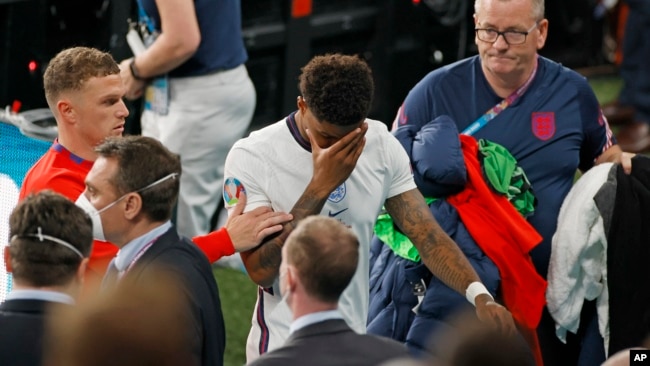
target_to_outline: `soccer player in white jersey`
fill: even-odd
[[[286,224],[282,232],[241,255],[249,275],[259,286],[258,295],[247,345],[247,361],[251,361],[261,354],[281,346],[289,335],[292,316],[279,290],[278,277],[282,244],[299,219],[318,214],[334,217],[350,226],[360,239],[359,266],[354,277],[340,299],[339,309],[344,318],[355,331],[364,333],[368,307],[369,284],[368,255],[373,226],[383,205],[399,227],[415,244],[424,262],[434,275],[475,303],[478,317],[500,327],[507,332],[515,332],[514,324],[508,311],[493,300],[460,250],[438,225],[412,179],[408,155],[382,122],[366,119],[372,101],[374,86],[370,67],[358,57],[338,54],[315,56],[302,70],[299,86],[301,95],[297,102],[298,110],[274,124],[255,132],[235,144],[226,158],[224,192],[245,190],[247,197],[247,211],[263,205],[271,207],[276,211],[291,211],[294,223]]]

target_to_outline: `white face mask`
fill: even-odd
[[[100,210],[97,210],[89,201],[83,193],[75,203],[76,205],[84,210],[91,219],[92,223],[93,233],[93,239],[101,241],[106,241],[105,235],[103,231],[103,227],[100,214],[120,201],[120,200],[126,196],[121,197],[106,206]]]
[[[78,207],[82,208],[91,219],[93,228],[93,236],[95,240],[103,241],[107,241],[104,232],[100,214],[113,206],[128,195],[129,193],[123,195],[114,201],[110,203],[98,211],[90,202],[83,193],[82,193],[75,203]],[[177,177],[178,173],[172,173],[140,189],[135,191],[135,193],[143,191],[163,182],[168,179]]]

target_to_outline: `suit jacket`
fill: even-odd
[[[225,330],[218,288],[210,264],[204,254],[188,239],[181,236],[172,228],[157,239],[155,243],[144,253],[125,276],[137,280],[149,271],[154,269],[167,271],[181,280],[188,298],[193,325],[191,329],[194,333],[192,337],[194,360],[188,360],[188,364],[196,364],[206,366],[223,365],[223,358],[225,346]],[[170,331],[161,324],[161,331]]]
[[[40,300],[22,299],[16,299],[14,300],[7,300],[0,304],[0,364],[4,365],[21,366],[40,366],[42,357],[43,336],[44,324],[46,317],[48,307],[57,305],[68,306],[63,304]]]
[[[398,342],[388,338],[365,334],[359,334],[355,332],[341,319],[333,319],[311,324],[294,332],[287,340],[284,346],[261,356],[248,365],[254,366],[295,365],[325,366],[334,365],[367,366],[380,364],[388,359],[407,357],[408,353],[406,346]]]
[[[647,281],[650,277],[650,268],[647,263],[650,259],[650,247],[647,242],[650,237],[650,227],[647,223],[650,219],[650,157],[638,155],[632,159],[632,171],[629,175],[625,173],[620,165],[616,165],[616,193],[610,229],[607,238],[607,267],[609,298],[609,355],[613,354],[626,348],[641,344],[647,335],[650,328],[650,294],[647,288]]]

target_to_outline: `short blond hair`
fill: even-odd
[[[58,53],[49,63],[44,74],[44,87],[46,99],[51,109],[53,109],[60,94],[65,91],[72,91],[81,90],[85,82],[94,77],[102,77],[115,74],[119,75],[120,71],[118,64],[110,54],[94,48],[84,47],[72,47],[64,50]]]
[[[324,302],[333,303],[338,302],[339,298],[352,279],[356,271],[359,257],[359,244],[357,236],[347,226],[335,219],[323,216],[315,215],[307,218],[299,222],[296,228],[289,236],[284,244],[286,248],[286,263],[295,267],[306,291],[309,295]]]

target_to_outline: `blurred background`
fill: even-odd
[[[313,55],[331,52],[358,54],[368,61],[374,72],[377,93],[369,116],[390,124],[407,91],[429,71],[476,53],[472,22],[473,0],[241,0],[245,43],[249,53],[248,69],[257,91],[257,104],[250,130],[273,123],[295,109],[299,70]],[[132,56],[125,40],[128,18],[136,19],[136,0],[0,0],[0,112],[35,112],[46,107],[41,77],[49,61],[60,49],[80,45],[96,47],[111,52],[117,61]],[[546,0],[546,16],[550,22],[549,36],[545,47],[540,53],[586,75],[602,104],[614,100],[623,85],[616,71],[620,56],[618,37],[619,5],[604,6],[605,0]],[[37,122],[32,131],[0,119],[0,178],[4,178],[0,196],[0,219],[4,221],[15,202],[15,192],[27,170],[51,144],[53,120],[36,118]],[[245,361],[244,348],[256,294],[255,286],[241,269],[214,267],[221,293],[227,330],[226,365],[242,365]],[[131,115],[126,133],[139,134],[139,102],[130,102]],[[0,262],[0,302],[9,282]],[[8,233],[0,229],[0,246],[6,243]]]
[[[299,70],[313,55],[334,51],[359,54],[371,64],[376,80],[377,90],[371,116],[388,124],[408,90],[429,71],[467,56],[476,53],[472,24],[473,0],[241,0],[244,36],[250,57],[247,66],[257,90],[258,98],[252,129],[277,120],[295,109],[296,86]],[[47,107],[42,90],[42,75],[49,59],[61,49],[76,45],[92,46],[111,52],[118,61],[131,56],[125,37],[128,18],[136,18],[136,0],[0,0],[0,107],[10,106],[19,111]],[[546,15],[550,22],[550,31],[546,46],[541,53],[572,68],[614,65],[615,57],[616,8],[606,10],[599,0],[546,0]],[[137,133],[139,126],[134,122],[130,124],[130,132]]]

